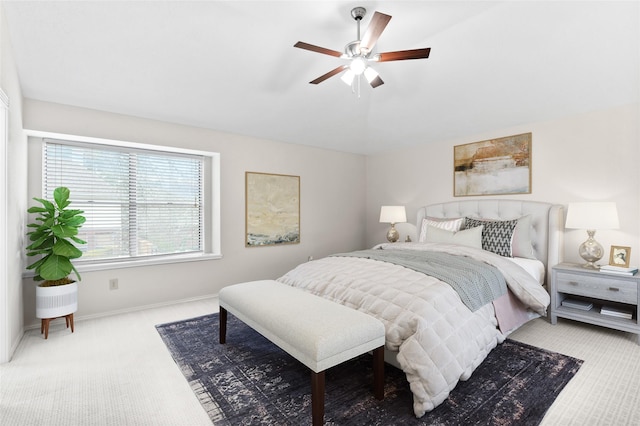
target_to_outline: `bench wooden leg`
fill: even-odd
[[[226,338],[227,316],[227,310],[224,308],[220,307],[219,312],[219,343],[221,344],[225,344],[226,342]]]
[[[374,387],[374,394],[376,399],[380,400],[384,400],[384,345],[372,351],[373,353],[373,365]]]
[[[324,423],[324,419],[325,375],[324,371],[317,373],[313,371],[311,373],[312,397],[312,426],[322,426]]]

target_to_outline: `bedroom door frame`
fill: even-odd
[[[0,310],[2,313],[0,320],[0,364],[8,362],[10,356],[9,351],[11,346],[9,341],[10,337],[9,328],[8,284],[7,257],[8,252],[7,247],[8,223],[7,216],[8,210],[7,171],[8,167],[7,158],[8,132],[8,119],[9,101],[7,96],[4,91],[0,88],[0,163],[3,167],[3,171],[0,174],[0,207],[2,210],[0,214]]]

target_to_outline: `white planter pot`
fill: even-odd
[[[60,286],[46,287],[36,286],[36,317],[41,319],[61,317],[73,313],[77,312],[77,298],[78,282],[73,283]]]

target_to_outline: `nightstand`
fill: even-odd
[[[640,345],[640,323],[638,319],[640,311],[640,276],[635,275],[631,276],[604,272],[584,268],[580,265],[563,263],[553,267],[550,288],[551,303],[550,308],[550,322],[556,325],[558,317],[565,318],[637,334],[638,339]],[[610,315],[601,314],[602,307],[610,308]],[[631,313],[632,318],[626,318],[620,313],[615,311]]]

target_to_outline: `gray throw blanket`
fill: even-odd
[[[396,264],[420,272],[438,279],[450,285],[459,295],[462,301],[471,311],[475,311],[486,304],[507,293],[506,282],[501,272],[492,265],[467,257],[454,255],[442,252],[418,252],[397,250],[387,251],[376,249],[370,249],[333,255],[340,257],[359,257]]]

